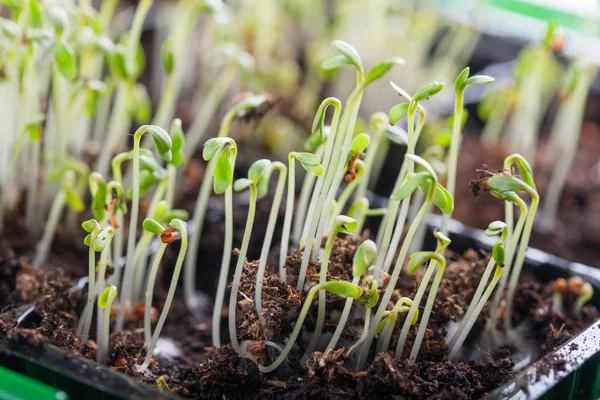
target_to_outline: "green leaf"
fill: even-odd
[[[465,89],[466,85],[465,83],[469,77],[470,69],[471,68],[467,67],[462,70],[462,71],[458,76],[455,81],[454,88],[456,93],[460,93],[461,92]]]
[[[304,165],[311,166],[315,166],[320,165],[320,159],[317,155],[310,153],[304,152],[298,153],[294,152],[294,156],[304,167]]]
[[[354,65],[360,70],[362,70],[362,62],[360,56],[354,47],[346,42],[341,40],[335,40],[331,42],[331,46],[343,55]]]
[[[151,218],[146,218],[143,222],[143,229],[148,232],[154,234],[158,235],[162,233],[164,231],[164,227],[159,223],[155,220]]]
[[[501,266],[502,267],[504,266],[505,258],[505,249],[503,241],[500,241],[493,246],[492,251],[492,257],[497,265]]]
[[[430,174],[433,179],[437,182],[438,179],[436,173],[428,162],[422,158],[414,154],[408,154],[404,157],[410,160],[411,160],[422,167]]]
[[[335,218],[334,226],[338,227],[339,231],[339,232],[346,233],[351,233],[357,228],[358,224],[356,220],[347,216],[343,215],[340,215]]]
[[[213,187],[216,194],[220,194],[224,193],[227,189],[233,182],[233,168],[230,161],[230,150],[227,148],[222,151],[217,159],[213,175],[214,177],[214,182]]]
[[[396,201],[401,201],[405,198],[412,194],[420,185],[424,184],[427,180],[431,178],[430,174],[426,172],[421,172],[416,174],[411,175],[407,175],[405,179],[398,190],[391,195],[389,199]]]
[[[139,158],[140,163],[141,167],[150,172],[158,181],[162,180],[166,178],[166,172],[158,162],[152,153],[146,149],[142,149],[146,151],[140,151]]]
[[[145,169],[140,171],[140,179],[139,192],[140,198],[151,189],[158,181],[154,175],[148,170]],[[127,191],[127,197],[130,201],[132,199],[133,193],[132,187],[129,187]]]
[[[66,198],[66,202],[67,206],[74,210],[74,211],[79,212],[83,211],[85,208],[83,201],[77,192],[71,187],[65,187],[63,188]]]
[[[440,265],[445,264],[445,260],[440,254],[433,252],[428,252],[422,251],[411,254],[409,262],[408,267],[408,272],[413,275],[416,274],[421,265],[425,264],[428,261],[434,259],[440,263]]]
[[[441,132],[436,135],[434,139],[435,144],[436,144],[444,148],[449,148],[451,143],[451,134],[450,134],[446,132]]]
[[[408,112],[409,104],[410,103],[401,103],[392,107],[389,112],[390,124],[394,125],[406,116]]]
[[[156,381],[157,386],[159,390],[165,392],[169,392],[169,387],[164,377],[165,376],[160,376]]]
[[[114,286],[107,287],[98,298],[98,304],[100,308],[104,309],[111,304],[114,298],[115,298],[117,294],[117,290],[116,286],[112,285]]]
[[[151,218],[157,221],[159,221],[163,220],[168,210],[168,205],[166,201],[164,200],[160,200],[162,201],[157,202],[153,209],[151,211]]]
[[[174,219],[187,220],[189,220],[189,214],[186,210],[180,209],[175,209],[167,212],[163,218],[162,221],[167,223]]]
[[[351,154],[354,155],[364,151],[369,145],[371,140],[369,135],[365,133],[361,133],[356,136],[352,139],[351,148]]]
[[[366,240],[358,247],[354,255],[353,260],[353,276],[358,277],[362,276],[367,270],[375,261],[377,256],[377,247],[372,240]]]
[[[181,125],[181,121],[179,118],[175,118],[171,124],[170,133],[172,141],[172,159],[171,163],[179,168],[183,166],[185,162],[184,149],[185,141]]]
[[[303,163],[301,163],[301,164],[306,171],[316,176],[320,176],[324,173],[324,169],[322,165],[321,164],[315,165],[307,165]]]
[[[170,77],[172,75],[175,65],[175,57],[173,51],[173,41],[170,37],[163,42],[161,51],[163,67],[166,75]]]
[[[84,239],[84,244],[88,247],[90,246],[91,242],[91,234],[88,234]]]
[[[392,313],[394,314],[390,314],[386,317],[382,319],[378,325],[376,330],[376,334],[382,333],[381,332],[387,323],[392,323],[392,321],[395,322],[396,318],[395,318],[391,315],[396,315],[396,313]]]
[[[349,282],[341,281],[328,281],[322,285],[322,289],[339,296],[343,298],[351,297],[356,299],[362,297],[362,290],[359,286]]]
[[[248,171],[248,178],[257,184],[260,180],[264,178],[265,171],[270,168],[271,161],[267,159],[261,159],[254,162],[250,167]]]
[[[380,78],[395,65],[405,65],[405,60],[401,58],[393,58],[383,62],[371,68],[366,75],[365,80],[365,84],[369,84],[376,80]]]
[[[207,161],[211,160],[223,144],[223,139],[225,138],[213,138],[204,143],[202,155],[204,160]]]
[[[35,0],[29,0],[30,17],[31,25],[35,28],[41,28],[43,23],[43,19],[41,10],[37,1]]]
[[[92,209],[94,216],[95,220],[103,220],[105,215],[106,208],[107,186],[103,180],[97,181],[97,186],[96,191],[93,197],[92,204]]]
[[[448,246],[451,242],[451,240],[439,230],[435,230],[434,232],[434,236],[436,237],[438,244],[439,247],[444,248],[448,247]]]
[[[53,55],[56,65],[61,75],[63,75],[66,79],[71,80],[75,79],[77,75],[77,66],[74,53],[70,46],[65,42],[61,40],[57,40],[51,47],[51,51]]]
[[[102,229],[97,236],[95,241],[94,244],[94,251],[99,252],[103,251],[105,249],[107,241],[109,236],[112,237],[114,234],[114,228],[110,227],[109,227]]]
[[[494,221],[488,225],[488,227],[485,232],[486,236],[490,237],[498,235],[502,233],[507,226],[503,221]]]
[[[352,63],[348,58],[343,55],[337,55],[325,61],[321,64],[321,69],[328,71],[330,70],[334,70],[344,66],[351,65],[352,65]]]
[[[454,209],[454,202],[453,198],[450,194],[445,187],[443,187],[440,183],[436,183],[436,190],[433,202],[436,207],[440,209],[443,213],[447,214],[451,214]]]
[[[304,145],[304,149],[310,152],[315,152],[326,140],[326,135],[316,134],[312,134],[305,140]]]
[[[489,181],[490,190],[501,194],[507,192],[527,192],[527,184],[519,179],[513,176],[508,176],[500,174],[496,174],[489,178],[488,183]]]
[[[516,164],[520,175],[524,182],[528,185],[535,190],[537,190],[536,187],[533,176],[533,169],[525,158],[518,154],[513,154],[508,156],[505,160],[505,165],[510,162]]]
[[[35,123],[27,123],[25,126],[25,130],[26,130],[29,136],[30,141],[35,142],[40,140],[42,136],[41,132],[41,128],[39,124]]]
[[[124,46],[120,44],[116,45],[114,50],[111,54],[109,62],[111,71],[113,75],[120,79],[125,81],[130,80],[130,75],[126,66],[126,51]]]
[[[172,146],[172,142],[170,137],[165,130],[158,126],[154,125],[147,125],[146,128],[147,132],[151,135],[155,145],[158,151],[161,156],[165,161],[170,162],[172,158],[172,154],[171,150]]]
[[[434,81],[429,83],[428,83],[419,89],[412,98],[412,102],[418,102],[422,100],[426,99],[440,92],[444,86],[444,82]]]
[[[250,187],[250,186],[255,183],[251,180],[246,178],[240,178],[234,182],[234,186],[233,187],[235,191],[241,191],[246,189]]]
[[[100,226],[96,219],[85,220],[81,225],[82,227],[86,232],[90,233],[96,228],[100,228]]]
[[[378,289],[377,288],[376,282],[373,282],[372,286],[371,288],[367,290],[367,298],[365,303],[364,304],[366,308],[372,308],[376,306],[378,302],[380,297],[380,293]]]
[[[495,81],[496,80],[492,77],[485,75],[477,75],[470,77],[466,82],[465,81],[466,85],[477,84],[488,84]]]

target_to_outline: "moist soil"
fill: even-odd
[[[600,126],[591,122],[585,122],[582,128],[577,154],[567,176],[566,183],[560,201],[560,206],[555,229],[549,234],[540,233],[535,225],[530,246],[571,261],[579,262],[600,268],[600,182],[600,171],[597,166],[600,156]],[[475,170],[486,164],[493,173],[502,167],[504,159],[510,152],[502,146],[486,147],[481,144],[478,136],[467,130],[462,145],[457,174],[457,182],[464,182],[456,188],[454,218],[470,226],[485,229],[490,221],[504,220],[504,203],[488,194],[483,194],[476,198],[471,194],[467,182],[476,178]],[[535,176],[537,187],[542,203],[553,171],[544,164],[546,143],[542,143],[538,148]]]
[[[353,343],[360,334],[364,323],[362,307],[358,315],[352,315],[337,348],[324,353],[316,352],[306,359],[301,356],[309,335],[300,339],[286,362],[274,374],[261,375],[253,361],[241,357],[228,345],[217,349],[210,346],[210,320],[198,321],[187,311],[181,296],[177,296],[161,337],[173,340],[181,349],[180,357],[154,357],[147,373],[139,375],[134,366],[142,362],[146,352],[139,321],[130,321],[128,329],[111,333],[108,366],[154,386],[159,375],[164,377],[172,392],[187,398],[242,399],[288,398],[389,398],[393,397],[451,399],[481,397],[515,375],[510,347],[491,352],[485,348],[478,348],[473,361],[452,363],[447,358],[446,327],[450,321],[459,321],[466,310],[486,263],[486,255],[471,250],[463,254],[448,253],[448,265],[437,296],[425,340],[416,363],[411,366],[406,358],[395,362],[392,352],[374,355],[364,369],[357,372],[342,347]],[[92,339],[83,344],[74,334],[85,296],[78,292],[71,292],[73,277],[64,272],[63,265],[52,260],[41,269],[35,270],[4,247],[0,256],[1,297],[0,332],[14,342],[24,342],[36,345],[52,344],[66,350],[69,356],[80,354],[94,360],[96,347]],[[237,321],[240,339],[253,341],[253,355],[269,365],[278,353],[262,342],[265,338],[282,345],[293,327],[288,315],[304,298],[292,289],[296,281],[302,252],[297,251],[287,259],[288,282],[282,282],[272,268],[267,268],[263,288],[263,311],[269,322],[265,328],[261,326],[253,304],[257,261],[246,262],[238,298]],[[538,358],[565,342],[600,316],[594,307],[586,306],[581,316],[552,312],[552,282],[540,282],[525,276],[517,290],[514,323],[526,322],[528,329],[524,334]],[[363,238],[342,237],[336,239],[327,279],[351,279],[351,258]],[[344,301],[329,295],[324,337],[333,331]],[[413,296],[420,277],[401,277],[392,300],[400,296]],[[35,311],[16,329],[19,306],[30,303],[35,305]],[[166,293],[165,288],[157,288],[153,304],[161,310]],[[314,281],[320,270],[319,263],[311,262],[306,281]],[[469,338],[475,344],[484,324],[481,315]],[[309,331],[314,324],[316,308],[315,302],[304,325]],[[400,317],[389,348],[394,349],[404,317]],[[405,353],[409,352],[414,340],[415,326],[408,338]],[[566,296],[565,305],[568,310],[573,300]],[[221,326],[227,326],[225,311]]]

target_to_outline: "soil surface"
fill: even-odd
[[[416,364],[410,365],[407,359],[394,360],[392,352],[373,355],[364,369],[356,372],[354,360],[344,350],[361,334],[364,321],[364,308],[356,302],[338,348],[312,354],[307,358],[301,357],[316,316],[316,302],[305,323],[306,331],[284,364],[273,373],[264,376],[250,359],[240,357],[229,345],[216,349],[210,346],[210,322],[195,320],[185,307],[181,297],[176,298],[161,337],[172,340],[181,350],[180,356],[154,358],[147,373],[139,374],[134,367],[143,361],[146,351],[139,322],[131,321],[127,330],[112,333],[109,346],[109,367],[153,385],[161,375],[173,392],[187,398],[242,399],[288,398],[388,398],[392,397],[449,399],[481,397],[515,375],[511,351],[519,350],[504,347],[493,352],[483,347],[471,349],[476,355],[471,361],[452,363],[447,358],[446,329],[449,322],[460,320],[470,301],[486,263],[486,255],[471,250],[463,255],[449,253],[447,268],[434,304],[433,314]],[[60,265],[49,263],[42,269],[34,270],[16,256],[5,251],[0,257],[1,292],[9,295],[0,297],[0,331],[12,341],[56,345],[72,354],[79,353],[89,358],[95,358],[95,344],[93,339],[83,344],[74,334],[84,298],[79,292],[71,293],[72,281]],[[292,289],[297,277],[302,252],[298,251],[287,259],[288,282],[282,282],[273,268],[267,268],[263,288],[263,315],[270,316],[266,327],[261,326],[254,307],[254,279],[258,262],[250,261],[245,264],[237,310],[239,339],[253,341],[253,354],[268,366],[277,356],[277,351],[263,344],[264,339],[283,345],[294,323],[290,310],[305,299]],[[600,316],[594,307],[586,306],[581,315],[572,315],[573,296],[564,296],[564,313],[552,310],[552,282],[539,282],[526,277],[518,287],[515,307],[514,324],[527,327],[522,333],[538,358],[566,341]],[[328,279],[351,279],[351,259],[362,239],[343,236],[336,239]],[[328,295],[325,337],[335,328],[344,300]],[[422,271],[416,276],[402,276],[392,299],[402,296],[414,296]],[[36,310],[15,330],[19,306],[33,302]],[[485,320],[482,314],[466,343],[477,343]],[[153,304],[161,310],[167,291],[157,287]],[[317,262],[311,262],[306,281],[314,281],[321,267]],[[400,317],[395,329],[390,349],[394,349],[404,318]],[[405,353],[412,347],[417,325],[408,337]]]

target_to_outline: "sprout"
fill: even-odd
[[[403,89],[391,82],[392,87],[398,94],[406,99],[409,103],[401,103],[390,110],[390,121],[395,124],[402,118],[407,117],[407,155],[413,155],[419,137],[425,121],[425,111],[419,101],[441,92],[444,86],[442,82],[433,81],[421,87],[413,97],[409,96]],[[383,266],[384,270],[388,271],[391,265],[402,235],[412,196],[408,195],[403,201],[400,210],[397,223],[396,218],[400,204],[397,200],[388,202],[387,211],[376,241],[380,250],[378,257],[377,264]],[[409,156],[404,161],[395,183],[392,193],[399,189],[408,173],[414,173],[414,163]],[[417,111],[421,114],[418,123],[414,122]]]
[[[293,211],[294,211],[295,183],[295,162],[297,159],[305,170],[314,176],[321,176],[324,171],[323,167],[320,163],[320,157],[311,153],[304,153],[290,152],[288,156],[289,167],[288,174],[288,186],[286,208],[282,233],[280,257],[279,261],[280,277],[285,284],[287,281],[285,267],[285,261],[288,254],[289,239],[290,235]]]
[[[96,240],[101,230],[100,224],[96,220],[92,219],[82,223],[82,228],[89,233],[85,238],[84,242],[89,247],[88,254],[88,291],[87,302],[83,312],[80,317],[77,329],[77,334],[81,339],[85,339],[88,336],[91,323],[93,308],[93,304],[96,292],[95,280],[96,278],[96,264],[95,255],[96,251],[95,246]]]
[[[353,258],[353,284],[357,285],[362,277],[370,266],[375,262],[377,251],[375,243],[370,240],[366,240],[357,248]],[[326,349],[327,350],[335,347],[338,341],[341,336],[345,326],[353,304],[353,298],[349,297],[346,301],[341,316],[334,333]],[[366,306],[368,310],[375,306],[379,297],[379,292],[375,286],[371,296],[372,301]],[[366,320],[370,319],[368,315]]]
[[[146,343],[148,348],[144,363],[137,368],[139,372],[145,371],[149,365],[159,336],[171,306],[176,289],[178,280],[187,250],[188,245],[187,224],[183,221],[178,219],[174,219],[169,223],[169,228],[165,229],[161,235],[161,241],[163,244],[171,242],[180,236],[181,238],[181,243],[173,274],[165,302],[153,334],[150,343]],[[151,271],[151,276],[149,277],[146,298],[145,323],[145,328],[150,325],[151,302],[156,272],[154,272],[154,278]],[[153,264],[160,264],[160,260],[156,256]],[[153,265],[153,271],[159,267]]]
[[[453,209],[453,199],[437,181],[437,176],[431,167],[426,161],[419,157],[408,153],[405,157],[416,163],[424,168],[424,172],[416,174],[408,174],[400,187],[392,195],[389,199],[396,203],[396,207],[403,200],[410,197],[416,189],[427,190],[426,200],[412,222],[402,244],[398,258],[391,274],[390,281],[385,291],[378,309],[370,328],[369,334],[363,345],[363,349],[358,363],[361,367],[365,360],[364,357],[373,340],[377,326],[387,308],[387,305],[390,300],[398,279],[404,262],[414,236],[417,229],[431,205],[434,204],[444,212],[447,212]],[[412,319],[412,315],[407,318]],[[390,221],[389,214],[388,221]]]
[[[272,203],[263,244],[260,255],[260,259],[256,277],[255,296],[256,308],[257,314],[262,325],[265,326],[266,322],[265,318],[262,314],[262,293],[263,281],[268,255],[270,248],[282,198],[287,176],[287,167],[282,163],[273,161],[270,165],[270,171],[267,175],[272,175],[272,171],[279,170],[279,177]],[[264,185],[268,185],[268,179],[263,179]]]
[[[160,391],[168,392],[170,391],[169,387],[167,383],[164,375],[161,375],[156,381],[157,386]]]
[[[564,312],[563,301],[563,295],[567,289],[567,281],[563,278],[559,278],[554,281],[553,287],[553,294],[552,311],[557,312]]]
[[[251,235],[255,216],[256,202],[261,181],[266,180],[270,169],[271,161],[264,159],[256,161],[252,164],[248,171],[248,178],[237,179],[234,183],[234,190],[239,191],[249,189],[250,194],[248,214],[244,231],[241,248],[239,253],[232,284],[231,289],[228,320],[231,343],[234,349],[239,352],[240,348],[237,336],[236,315],[237,299],[239,286]]]
[[[397,301],[392,310],[383,312],[384,318],[380,321],[375,334],[381,334],[377,345],[377,353],[388,351],[398,317],[399,313],[409,312],[412,308],[413,302],[409,297],[401,297]],[[418,320],[419,314],[418,307],[411,321],[410,325],[415,325]]]
[[[313,301],[315,294],[324,290],[331,293],[339,296],[345,298],[351,297],[357,299],[361,297],[363,292],[359,286],[349,282],[337,281],[329,281],[324,283],[320,283],[314,286],[309,290],[297,320],[294,326],[294,329],[287,342],[286,346],[274,362],[268,366],[259,365],[260,372],[268,373],[273,371],[286,359],[298,336],[302,327],[302,325]]]
[[[110,315],[113,301],[117,295],[117,289],[115,285],[107,287],[98,298],[98,307],[105,310],[102,325],[101,335],[97,339],[97,363],[104,363],[104,359],[108,354],[109,337],[110,323]]]
[[[134,145],[132,153],[133,167],[133,177],[132,182],[133,188],[132,205],[130,217],[129,232],[126,255],[127,259],[124,271],[124,279],[122,285],[122,292],[117,323],[117,328],[122,329],[124,321],[125,310],[131,306],[132,297],[135,262],[134,252],[137,229],[139,207],[140,189],[140,142],[142,137],[148,132],[151,136],[158,152],[163,159],[168,162],[172,160],[172,141],[168,134],[160,127],[151,125],[143,125],[134,133]]]
[[[578,277],[570,277],[567,283],[568,290],[577,297],[576,298],[573,308],[574,315],[579,316],[582,312],[583,307],[593,296],[594,291],[593,287],[589,282],[585,282],[582,278]]]
[[[100,231],[97,237],[96,242],[101,246],[103,246],[100,257],[100,265],[98,271],[98,280],[95,287],[99,289],[105,286],[105,279],[109,256],[111,249],[111,244],[114,234],[114,229],[112,226],[108,226]],[[98,310],[97,319],[97,337],[101,337],[103,326],[102,327],[103,311],[101,306]],[[89,310],[89,317],[91,318],[93,311]],[[84,331],[83,336],[85,337],[89,331]],[[91,304],[88,299],[86,306]],[[93,299],[95,299],[96,293],[94,293]],[[94,250],[98,252],[98,249]]]
[[[76,181],[76,173],[72,170],[68,170],[63,173],[61,180],[61,189],[57,194],[53,202],[42,238],[36,248],[35,256],[32,264],[34,268],[38,268],[46,261],[50,246],[55,234],[59,220],[65,205],[77,212],[81,212],[84,208],[83,202],[75,189]]]
[[[354,219],[342,215],[336,217],[333,226],[327,239],[321,262],[319,273],[319,283],[322,284],[326,282],[330,256],[336,238],[338,233],[346,233],[351,234],[356,228],[357,224]],[[316,326],[306,350],[305,354],[309,355],[313,352],[317,345],[321,335],[325,320],[326,302],[325,292],[319,292],[318,311]],[[360,279],[355,277],[354,277],[354,279]]]
[[[182,168],[185,162],[184,150],[185,146],[185,141],[181,125],[181,120],[177,118],[172,121],[170,130],[170,134],[172,142],[172,160],[167,164],[168,185],[165,197],[169,210],[173,208],[174,197],[176,186],[177,168]]]
[[[326,172],[318,181],[309,206],[309,213],[305,221],[302,236],[306,238],[305,250],[303,253],[297,289],[301,290],[304,284],[306,270],[312,253],[313,258],[317,258],[321,246],[319,241],[328,227],[328,214],[342,180],[347,162],[346,158],[351,149],[354,130],[358,113],[364,92],[368,85],[380,78],[394,65],[403,63],[402,59],[392,59],[384,62],[374,67],[365,75],[360,58],[353,46],[341,41],[334,41],[330,44],[341,54],[324,63],[327,69],[337,68],[343,65],[353,65],[357,71],[357,85],[348,98],[346,102],[343,114],[338,122],[334,117],[330,130],[323,161],[323,166]]]
[[[422,341],[439,284],[443,275],[446,262],[442,254],[451,241],[440,232],[436,231],[434,234],[437,240],[437,247],[435,252],[418,252],[411,255],[407,270],[411,274],[416,274],[421,265],[429,261],[429,265],[421,281],[404,324],[402,328],[395,352],[397,360],[401,357],[409,329],[414,319],[422,298],[437,265],[440,264],[432,284],[418,330],[410,357],[411,363],[415,361]]]
[[[454,359],[468,335],[482,310],[495,288],[503,273],[503,269],[506,261],[505,249],[504,245],[508,237],[508,228],[506,224],[501,221],[494,221],[488,227],[486,231],[487,236],[501,235],[500,239],[493,247],[492,252],[492,256],[486,268],[471,302],[456,332],[449,343],[449,358]],[[495,272],[491,281],[484,293],[483,290],[488,280],[494,265],[495,265]]]
[[[226,288],[230,263],[233,235],[233,188],[233,172],[237,155],[237,147],[234,140],[226,137],[212,138],[204,144],[203,158],[208,161],[203,180],[195,206],[193,221],[195,233],[192,238],[190,253],[186,260],[184,275],[184,295],[187,306],[193,311],[198,309],[198,302],[195,296],[196,288],[196,273],[198,249],[206,210],[212,186],[217,194],[225,193],[225,235],[222,261],[213,312],[212,338],[214,346],[220,346],[220,327],[222,306]]]
[[[494,81],[494,78],[483,75],[477,75],[469,77],[470,68],[468,66],[457,76],[454,87],[456,93],[453,118],[452,137],[450,147],[450,153],[447,162],[447,180],[448,178],[447,189],[451,196],[455,194],[457,166],[462,138],[462,133],[464,106],[464,93],[467,87],[472,84],[488,84]],[[442,232],[448,236],[448,223],[451,217],[451,213],[443,215]]]

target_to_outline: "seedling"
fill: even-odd
[[[193,311],[197,310],[198,303],[195,299],[197,255],[208,202],[213,184],[216,194],[225,193],[225,205],[232,204],[232,193],[228,193],[226,189],[232,184],[237,148],[234,141],[227,137],[232,123],[237,118],[239,113],[254,110],[266,102],[267,98],[261,95],[256,95],[247,98],[233,106],[222,119],[220,128],[217,138],[209,140],[204,144],[203,157],[208,162],[194,207],[193,222],[195,233],[192,237],[190,252],[185,265],[184,294],[188,308]],[[221,343],[218,337],[218,325],[213,325],[213,344]],[[229,153],[231,157],[229,162],[221,150],[222,146],[230,147]],[[224,295],[224,291],[216,297],[215,310],[222,305],[217,304]],[[227,251],[228,241],[227,236],[228,228],[226,226],[226,238],[224,251]],[[219,287],[226,285],[225,281],[220,280]],[[216,311],[213,315],[213,324],[217,316]],[[227,276],[227,272],[223,272],[223,267],[220,273]],[[228,255],[223,257],[223,266],[226,260],[225,259]],[[226,216],[233,213],[225,211]],[[219,308],[218,312],[219,316],[222,309]],[[189,142],[186,147],[190,146]]]
[[[322,175],[324,171],[323,167],[318,156],[314,154],[305,152],[304,153],[290,152],[288,156],[288,186],[286,208],[282,234],[279,264],[280,277],[283,282],[287,282],[286,272],[284,267],[288,252],[293,211],[294,211],[295,185],[295,161],[298,160],[304,169],[310,174],[317,177]]]
[[[425,172],[417,174],[408,174],[402,185],[390,198],[398,204],[404,199],[408,197],[418,188],[427,192],[426,200],[411,224],[402,245],[400,252],[393,270],[390,277],[390,281],[384,293],[379,307],[371,325],[369,334],[363,345],[363,349],[368,350],[372,342],[376,332],[377,327],[382,318],[397,282],[403,264],[412,240],[418,227],[431,204],[434,204],[444,212],[450,212],[453,208],[453,199],[437,181],[437,176],[431,167],[426,161],[419,157],[408,153],[405,157],[410,159],[425,168]],[[363,366],[364,358],[359,360],[359,366]],[[361,351],[361,356],[367,352]],[[388,214],[388,221],[391,219]]]
[[[146,343],[148,347],[146,357],[144,363],[137,368],[139,372],[145,371],[149,365],[159,336],[171,306],[176,289],[178,280],[187,250],[188,245],[187,224],[183,221],[178,219],[174,219],[170,222],[169,227],[160,234],[162,243],[170,243],[181,236],[181,243],[173,274],[166,298],[165,303],[154,331],[152,335],[150,343]],[[149,278],[147,292],[150,293],[150,301],[148,301],[148,294],[146,299],[145,324],[147,324],[146,320],[149,320],[151,312],[148,308],[149,303],[151,307],[151,298],[154,284],[154,280]],[[149,223],[155,227],[147,227],[153,229],[159,228],[155,224]]]
[[[552,311],[557,312],[564,312],[564,308],[563,303],[564,299],[564,295],[567,290],[567,281],[563,278],[559,278],[554,281],[553,287],[553,294]]]
[[[305,301],[292,332],[285,347],[274,362],[268,366],[258,365],[259,368],[262,373],[268,373],[274,371],[287,357],[287,356],[294,345],[299,334],[302,328],[302,325],[307,315],[316,293],[320,293],[323,290],[339,296],[343,298],[351,297],[357,299],[361,297],[363,293],[362,289],[358,286],[349,282],[337,281],[329,281],[324,283],[320,283],[312,287],[307,294]]]
[[[272,203],[262,248],[261,249],[259,265],[256,277],[255,295],[256,309],[259,320],[264,327],[266,324],[266,320],[262,312],[262,296],[263,280],[269,251],[270,251],[273,235],[286,182],[287,174],[287,167],[283,163],[275,161],[271,163],[269,167],[270,171],[265,174],[264,185],[268,187],[268,178],[272,175],[273,171],[278,171],[279,175],[275,192]]]
[[[464,93],[467,87],[472,84],[488,84],[494,81],[493,77],[482,75],[477,75],[469,77],[470,68],[466,67],[457,77],[454,85],[455,93],[456,93],[453,118],[452,137],[450,147],[450,153],[447,162],[447,189],[451,196],[455,195],[457,164],[459,156],[462,138],[462,133],[464,106]],[[443,215],[442,232],[444,235],[448,235],[448,223],[451,217],[451,213]]]
[[[397,359],[401,358],[409,329],[415,316],[430,279],[438,265],[437,271],[431,287],[415,340],[411,354],[409,359],[414,365],[425,331],[438,288],[441,281],[446,263],[446,261],[442,254],[445,248],[450,244],[450,240],[440,232],[436,231],[434,234],[437,240],[437,247],[435,252],[418,252],[411,255],[407,270],[411,274],[416,274],[421,265],[429,261],[429,265],[422,279],[400,334],[395,353]]]
[[[581,314],[583,306],[590,300],[593,296],[594,291],[592,285],[588,282],[579,277],[572,277],[568,279],[567,285],[568,289],[571,294],[576,297],[573,307],[574,315],[578,316]]]
[[[358,285],[361,278],[375,261],[377,253],[377,249],[375,243],[370,240],[366,240],[358,247],[353,258],[353,279],[352,284]],[[326,349],[327,350],[335,347],[342,334],[352,307],[354,299],[350,296],[346,301],[346,302],[336,329]],[[367,309],[369,310],[376,305],[379,295],[376,285],[375,284],[373,295],[374,302],[367,305]],[[371,318],[368,315],[365,321]]]
[[[376,333],[381,335],[380,336],[377,346],[377,353],[388,351],[399,313],[407,313],[412,309],[413,301],[407,297],[401,297],[397,301],[392,310],[384,312],[384,317],[377,327]],[[419,314],[418,307],[411,322],[411,325],[415,325],[418,320]]]
[[[102,364],[103,363],[108,354],[109,337],[110,329],[110,318],[112,305],[113,301],[117,295],[117,290],[116,286],[110,286],[103,291],[99,297],[98,302],[98,307],[104,310],[104,318],[103,316],[101,335],[97,339],[97,362]]]
[[[507,225],[499,220],[491,223],[486,231],[486,236],[494,236],[500,234],[500,240],[496,243],[492,249],[492,256],[488,264],[469,307],[463,318],[459,327],[449,345],[450,349],[449,358],[454,359],[460,348],[466,339],[486,303],[490,297],[499,280],[503,273],[504,265],[506,258],[504,243],[507,241],[508,233]],[[488,280],[492,267],[495,263],[495,271],[491,281],[483,293],[483,289]]]
[[[327,240],[323,254],[319,272],[319,283],[324,284],[327,279],[327,273],[329,265],[329,260],[335,239],[339,233],[351,234],[355,230],[357,225],[356,221],[346,216],[336,216],[334,223]],[[320,338],[325,321],[326,301],[325,292],[320,292],[319,296],[317,320],[315,330],[307,347],[306,354],[310,355],[314,350]],[[362,269],[361,265],[356,267]]]
[[[240,348],[237,336],[236,315],[237,299],[239,286],[248,248],[254,222],[257,197],[259,194],[259,188],[263,181],[267,181],[270,168],[271,162],[265,159],[261,159],[252,164],[248,171],[248,178],[237,179],[234,183],[234,190],[239,191],[249,189],[250,194],[248,214],[241,246],[231,288],[228,319],[229,325],[230,339],[233,347],[238,353]]]
[[[131,308],[134,272],[134,257],[138,218],[140,193],[140,142],[142,138],[146,133],[150,134],[152,138],[157,151],[164,160],[168,162],[172,160],[172,141],[168,134],[160,127],[151,125],[143,125],[134,133],[134,145],[132,153],[133,167],[133,177],[132,181],[133,189],[132,204],[130,216],[129,233],[126,255],[127,259],[124,271],[124,279],[122,285],[122,293],[117,321],[117,329],[122,329],[124,322],[125,310]]]

